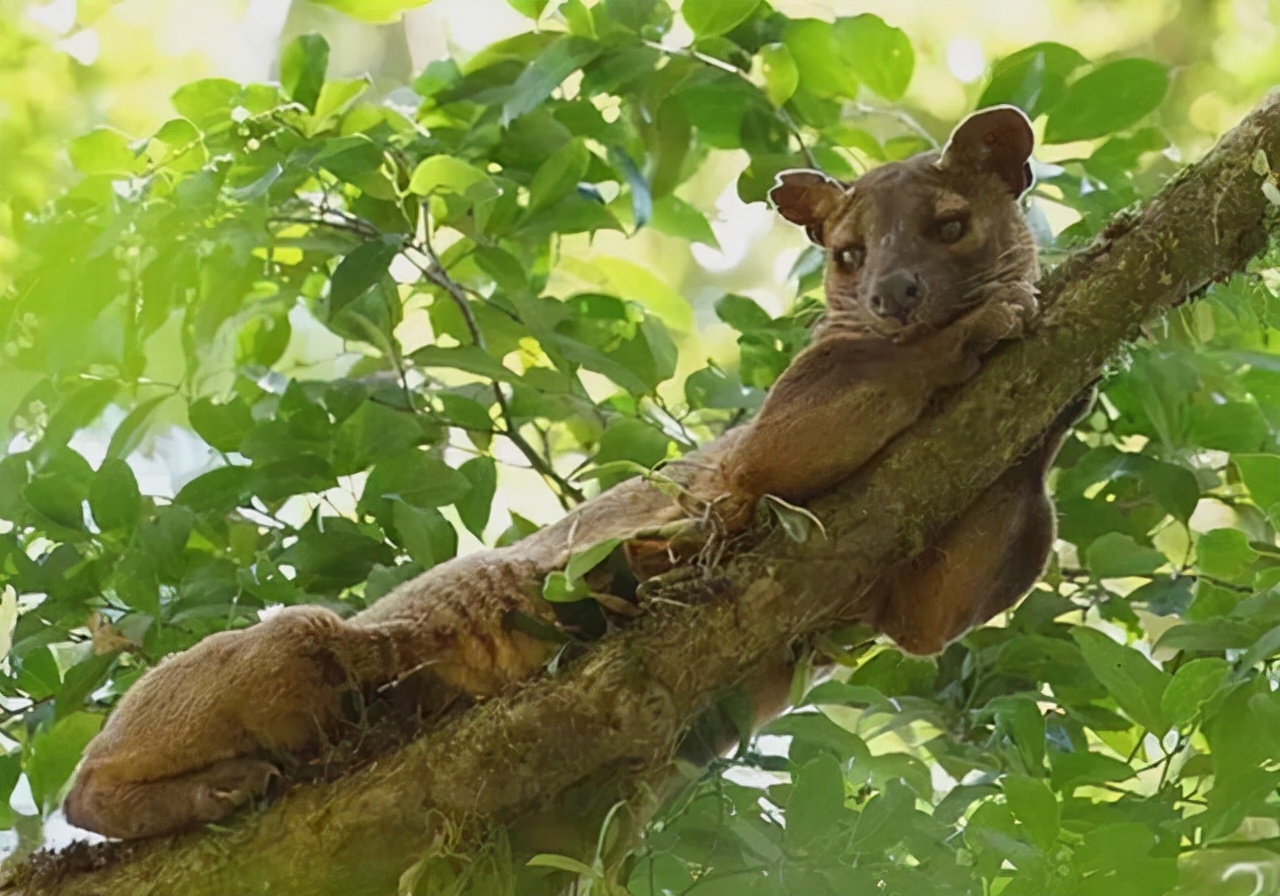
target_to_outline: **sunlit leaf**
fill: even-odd
[[[837,19],[833,29],[834,40],[841,49],[840,57],[862,83],[886,99],[895,100],[902,96],[910,82],[914,69],[914,53],[909,39],[903,31],[887,24],[876,15],[863,14],[847,19]]]
[[[1180,725],[1190,720],[1204,702],[1210,699],[1225,679],[1231,668],[1225,660],[1215,657],[1205,657],[1192,660],[1179,668],[1169,683],[1161,701],[1161,710],[1164,717],[1173,725]]]
[[[432,0],[307,0],[307,2],[331,8],[362,21],[373,23],[385,23],[397,21],[404,12],[427,5]]]
[[[281,83],[287,95],[314,112],[323,86],[329,57],[329,44],[320,34],[306,34],[296,38],[283,49],[281,56]]]
[[[783,105],[794,93],[799,84],[799,69],[789,49],[783,43],[774,43],[761,48],[760,54],[762,73],[765,83],[765,91],[771,102],[778,106]]]
[[[329,316],[335,317],[354,300],[380,280],[386,273],[392,261],[402,249],[403,239],[400,235],[392,234],[362,244],[344,257],[335,270],[331,280],[329,296]]]
[[[72,162],[79,171],[85,174],[109,174],[128,177],[139,169],[139,158],[129,146],[127,138],[121,132],[107,128],[99,128],[71,141],[67,149]]]
[[[582,142],[576,140],[569,143],[546,160],[538,169],[530,186],[530,196],[529,209],[532,213],[561,198],[574,189],[585,173],[590,159],[590,153]]]
[[[1033,118],[1056,104],[1064,94],[1066,79],[1077,69],[1088,61],[1075,49],[1056,42],[1045,42],[1035,44],[1001,59],[993,68],[990,80],[977,104],[977,108],[1003,103],[1016,105]]]
[[[684,0],[680,7],[680,13],[695,35],[702,37],[715,36],[729,31],[749,17],[760,4],[760,0]]]
[[[502,121],[507,124],[536,108],[572,73],[596,57],[601,51],[600,45],[593,41],[573,36],[567,36],[559,39],[541,52],[516,80],[511,97],[502,105]]]
[[[1045,138],[1047,143],[1062,143],[1105,136],[1135,124],[1156,108],[1164,97],[1169,77],[1164,66],[1149,60],[1134,58],[1120,60],[1100,66],[1070,85],[1061,100],[1048,110]]]
[[[1117,643],[1102,633],[1092,629],[1076,627],[1072,633],[1090,669],[1124,711],[1154,734],[1162,735],[1169,725],[1162,715],[1161,700],[1170,680],[1170,676],[1133,648]]]
[[[60,790],[72,773],[84,747],[101,726],[103,719],[101,715],[84,712],[76,712],[62,718],[48,729],[37,733],[29,744],[24,769],[36,804],[42,815],[55,809]]]

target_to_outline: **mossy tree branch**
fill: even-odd
[[[445,834],[516,822],[584,782],[627,779],[633,796],[670,777],[672,751],[690,722],[718,694],[787,659],[797,642],[854,617],[878,571],[917,548],[923,534],[952,519],[1034,443],[1049,422],[1149,320],[1246,265],[1265,245],[1277,222],[1252,163],[1259,149],[1280,165],[1280,95],[1274,91],[1203,159],[1172,181],[1141,212],[1117,221],[1086,251],[1053,271],[1041,285],[1046,312],[1033,335],[1000,351],[940,413],[911,429],[881,461],[811,506],[828,533],[799,544],[775,535],[714,571],[713,594],[695,602],[654,604],[647,617],[622,634],[606,641],[566,674],[536,681],[514,695],[482,704],[371,766],[332,784],[297,787],[267,811],[238,821],[232,829],[122,847],[100,869],[80,870],[73,855],[16,870],[3,893],[221,896],[233,892],[345,894],[394,892],[400,875]],[[465,838],[453,848],[466,855]]]

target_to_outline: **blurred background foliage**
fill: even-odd
[[[842,178],[931,146],[976,105],[1013,101],[1031,114],[1042,137],[1030,217],[1051,264],[1202,152],[1278,80],[1279,0],[940,3],[725,0],[551,0],[236,0],[176,4],[150,0],[10,0],[0,7],[0,574],[0,825],[21,849],[71,836],[55,807],[81,750],[115,700],[150,664],[216,630],[250,624],[267,607],[309,601],[354,610],[457,551],[515,539],[601,487],[698,444],[751,413],[817,316],[819,254],[759,202],[777,169],[814,164]],[[1280,672],[1280,302],[1276,252],[1157,324],[1113,368],[1098,406],[1065,448],[1054,480],[1062,542],[1043,583],[1010,617],[923,661],[880,647],[815,691],[740,756],[722,763],[654,826],[642,849],[598,884],[646,893],[1265,894],[1280,888]]]

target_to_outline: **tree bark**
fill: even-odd
[[[1204,158],[1167,184],[1143,210],[1118,217],[1091,247],[1055,269],[1041,284],[1044,314],[1032,335],[995,353],[975,380],[896,442],[883,458],[810,507],[826,529],[799,543],[776,532],[691,585],[676,585],[631,628],[602,642],[564,674],[542,677],[511,695],[479,705],[370,766],[333,783],[295,787],[266,811],[238,820],[230,830],[39,857],[12,871],[2,893],[221,896],[228,893],[393,894],[403,873],[425,855],[455,854],[463,864],[476,858],[483,833],[558,803],[566,792],[604,781],[641,817],[673,773],[672,756],[689,724],[716,696],[789,659],[796,645],[851,618],[880,570],[920,548],[924,536],[956,516],[1032,445],[1055,416],[1149,320],[1238,270],[1265,247],[1280,215],[1264,195],[1253,161],[1262,149],[1273,171],[1280,166],[1280,91],[1274,91]]]

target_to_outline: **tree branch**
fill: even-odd
[[[111,863],[81,871],[75,853],[18,868],[3,893],[217,895],[238,892],[349,894],[394,892],[400,875],[424,854],[439,853],[444,836],[512,822],[585,782],[625,778],[638,782],[631,796],[670,778],[674,748],[690,722],[716,695],[789,658],[795,644],[863,613],[868,589],[887,564],[914,551],[925,533],[953,518],[1035,442],[1050,421],[1150,319],[1248,264],[1276,229],[1277,210],[1270,207],[1250,163],[1259,149],[1280,163],[1280,92],[1273,92],[1201,161],[1170,182],[1142,212],[1112,225],[1095,244],[1054,271],[1041,283],[1045,312],[1036,332],[999,352],[947,407],[903,436],[883,459],[811,506],[828,533],[797,544],[776,533],[691,586],[663,593],[680,600],[655,606],[629,630],[600,644],[565,675],[544,677],[510,696],[481,704],[374,765],[331,784],[296,787],[273,807],[221,831],[109,849]]]

